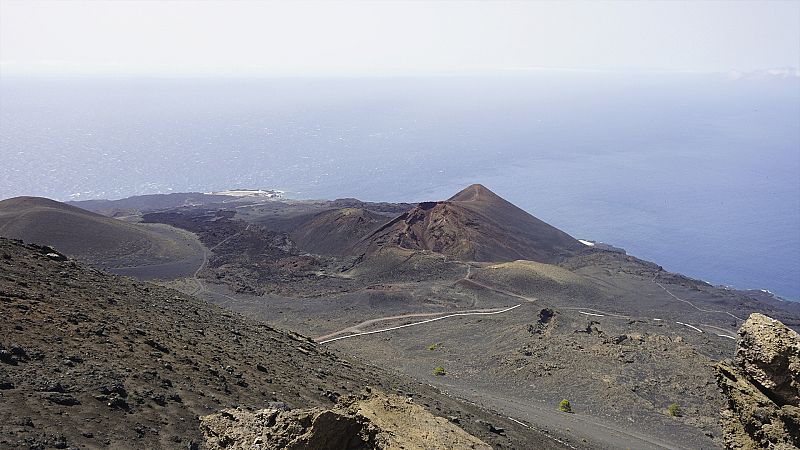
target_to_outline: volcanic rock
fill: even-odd
[[[717,363],[717,382],[728,400],[728,407],[723,412],[722,423],[725,447],[732,449],[753,449],[760,448],[783,449],[797,448],[800,443],[800,405],[798,401],[798,389],[800,378],[800,335],[778,321],[754,312],[739,330],[735,362],[731,364]]]
[[[201,417],[201,429],[206,437],[206,448],[210,450],[225,449],[249,449],[256,445],[261,449],[302,449],[325,450],[354,449],[398,449],[405,448],[428,449],[450,449],[457,448],[490,449],[491,447],[443,418],[435,417],[421,407],[400,396],[372,392],[358,396],[345,396],[331,409],[313,408],[293,410],[274,408],[251,412],[241,409],[228,409],[216,414]]]

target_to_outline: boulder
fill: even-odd
[[[742,326],[739,331],[739,339],[737,347],[736,362],[744,371],[751,380],[772,396],[777,403],[800,406],[800,335],[776,320],[755,312]]]
[[[716,364],[716,381],[728,400],[727,408],[722,413],[723,440],[726,448],[747,450],[760,448],[783,449],[799,448],[800,442],[800,408],[798,392],[800,377],[800,335],[778,321],[754,312],[740,328],[735,361]]]
[[[490,449],[490,446],[443,418],[436,417],[406,398],[374,392],[357,396],[341,397],[332,409],[313,408],[288,410],[283,408],[274,408],[251,411],[243,409],[227,409],[215,414],[200,418],[201,430],[206,438],[206,448],[210,450],[259,448],[263,450],[276,449],[310,449],[319,450],[364,449]]]

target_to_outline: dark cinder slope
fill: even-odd
[[[352,253],[354,247],[362,238],[390,220],[388,216],[360,208],[341,208],[327,211],[314,215],[289,233],[300,249],[320,254],[337,255],[346,255]]]
[[[117,200],[109,200],[101,199],[93,200],[71,201],[65,203],[87,210],[110,216],[120,213],[137,213],[183,207],[193,207],[235,201],[237,197],[199,193],[173,193],[169,194],[154,194],[135,196]]]
[[[551,263],[580,252],[583,246],[569,235],[536,218],[493,193],[482,185],[476,184],[468,187],[446,201],[421,203],[389,223],[368,237],[363,244],[369,254],[386,245],[396,245],[408,249],[431,250],[462,260],[483,261],[510,261],[520,259]]]
[[[438,415],[459,417],[462,428],[497,448],[565,448],[537,432],[441,394],[434,389],[357,362],[343,360],[301,335],[276,329],[166,288],[108,274],[51,255],[51,249],[0,238],[0,411],[0,448],[196,448],[201,439],[198,417],[236,406],[248,408],[329,406],[341,395],[361,392],[367,385],[389,392],[413,393],[414,401]],[[506,429],[506,435],[493,434],[482,423],[490,422]]]
[[[0,201],[0,236],[51,246],[68,255],[103,267],[136,266],[166,262],[184,259],[197,252],[186,241],[141,225],[110,218],[50,199],[35,197],[18,197]]]

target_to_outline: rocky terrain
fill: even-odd
[[[212,415],[209,424],[226,424],[232,415],[248,423],[277,415],[292,434],[280,438],[299,442],[314,435],[313,419],[326,410],[346,421],[367,422],[344,406],[334,406],[334,400],[361,392],[356,386],[372,385],[376,392],[413,394],[414,402],[437,416],[454,416],[459,427],[494,447],[565,444],[578,448],[717,448],[727,444],[718,416],[729,400],[714,383],[717,363],[735,352],[737,331],[753,312],[766,314],[797,330],[800,326],[800,307],[772,296],[717,287],[674,273],[625,253],[589,247],[519,209],[477,184],[446,200],[415,205],[361,202],[355,199],[301,201],[285,200],[214,202],[158,209],[131,199],[139,212],[124,220],[142,221],[147,226],[169,226],[192,234],[201,244],[201,257],[189,275],[171,275],[157,267],[142,279],[163,273],[159,284],[181,290],[183,294],[150,285],[120,293],[140,299],[151,291],[165,298],[151,304],[175,323],[155,330],[134,327],[161,337],[171,354],[149,349],[177,370],[188,372],[188,367],[170,359],[177,348],[204,349],[201,361],[219,372],[223,352],[247,363],[221,365],[224,388],[211,388],[218,402],[187,412],[199,427],[198,417]],[[169,309],[203,305],[185,293],[225,308],[210,308],[203,320],[186,325],[191,331],[219,321],[223,327],[192,338],[182,324],[194,317]],[[153,320],[130,305],[121,314],[93,318],[96,323],[126,323],[128,315],[143,323]],[[289,333],[286,347],[274,354],[258,343],[275,341],[279,328],[291,329],[314,340]],[[259,384],[267,366],[259,358],[281,368],[269,374],[272,384]],[[491,420],[478,417],[476,405],[498,412]],[[776,423],[787,415],[761,415],[757,410],[752,417]],[[236,354],[227,339],[244,344],[248,355]],[[251,319],[263,321],[268,331],[231,323],[254,323]],[[568,398],[572,413],[559,412],[559,403]],[[21,343],[12,338],[2,342],[8,352]],[[125,392],[134,392],[137,381],[128,377]],[[135,405],[147,405],[148,395],[137,394]],[[335,355],[346,355],[350,362],[342,369]],[[357,429],[356,435],[370,434],[374,424]],[[377,367],[360,365],[361,360],[392,371],[391,377]],[[239,372],[249,388],[235,387]],[[205,392],[201,385],[190,384],[191,392]],[[319,367],[335,375],[317,377]],[[217,428],[206,428],[218,437],[226,435]],[[258,396],[248,389],[252,387],[270,394]],[[288,381],[291,373],[299,379],[297,387]],[[135,392],[157,391],[148,384]],[[152,425],[162,435],[173,432]],[[196,428],[191,440],[202,441]],[[129,339],[146,339],[134,331]],[[245,331],[228,335],[230,327]],[[225,311],[241,312],[248,320]]]
[[[726,448],[747,450],[760,448],[781,449],[791,449],[800,447],[800,335],[776,320],[754,312],[740,328],[735,360],[731,362],[722,362],[716,365],[717,382],[727,399],[727,407],[723,414],[722,423]]]
[[[201,242],[213,251],[207,256],[207,262],[200,267],[197,275],[212,283],[225,285],[237,293],[261,295],[266,293],[283,294],[321,295],[334,292],[342,292],[352,288],[348,280],[335,276],[347,262],[324,256],[306,253],[300,250],[287,232],[269,230],[265,226],[233,218],[235,213],[227,211],[196,209],[190,211],[149,213],[142,216],[145,223],[164,223],[190,231],[196,234]]]
[[[400,392],[435,415],[455,417],[465,431],[494,446],[506,448],[560,448],[564,445],[535,430],[517,424],[403,377],[328,351],[302,335],[273,328],[176,291],[88,268],[46,247],[34,246],[0,238],[0,391],[0,448],[201,448],[204,441],[198,418],[230,408],[329,408],[342,396],[360,393],[369,385],[386,392]],[[492,433],[486,423],[505,429],[503,433]]]
[[[331,409],[316,408],[292,410],[273,408],[255,411],[227,410],[208,416],[201,417],[201,428],[206,437],[206,447],[210,450],[233,449],[251,449],[255,444],[264,449],[276,450],[283,449],[336,450],[355,449],[418,449],[422,450],[475,449],[492,449],[488,444],[468,434],[446,419],[434,416],[408,398],[367,391],[364,395],[341,397]]]

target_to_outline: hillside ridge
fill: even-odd
[[[580,252],[584,247],[568,234],[540,220],[494,193],[483,185],[473,184],[444,201],[422,202],[384,225],[362,239],[361,246],[365,253],[373,253],[388,244],[414,250],[429,250],[462,260],[500,262],[521,259],[552,263]]]
[[[369,385],[384,392],[405,392],[439,416],[462,417],[461,429],[494,446],[509,447],[565,448],[541,434],[443,394],[407,378],[322,349],[309,338],[290,331],[284,331],[167,288],[105,273],[53,255],[50,248],[0,238],[0,330],[0,448],[102,448],[197,448],[202,441],[199,417],[238,407],[281,409],[331,407],[340,397],[361,392]],[[491,421],[510,430],[508,436],[492,434],[474,420]]]

